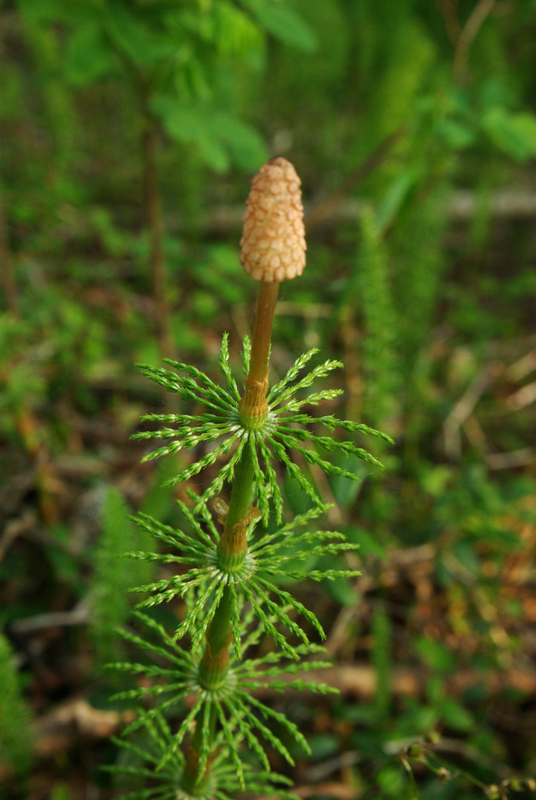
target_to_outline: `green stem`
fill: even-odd
[[[226,524],[226,528],[232,528],[236,523],[245,518],[249,508],[253,491],[254,475],[252,463],[252,457],[250,448],[246,445],[236,468],[234,477]]]
[[[229,645],[231,638],[231,621],[232,605],[230,588],[226,587],[206,635],[206,647],[199,668],[199,680],[205,689],[214,690],[220,687],[224,682],[227,674],[229,663]]]
[[[185,769],[183,774],[182,783],[182,789],[188,794],[193,796],[204,794],[204,783],[208,776],[210,767],[210,763],[214,754],[209,756],[206,769],[201,777],[199,774],[199,756],[202,746],[202,724],[198,724],[194,732],[187,748]],[[212,741],[214,737],[216,722],[216,712],[213,705],[210,711],[209,736]]]
[[[253,490],[254,474],[251,451],[247,443],[236,468],[228,511],[223,532],[218,545],[218,561],[221,567],[227,571],[235,571],[243,564],[247,551],[246,531],[249,520],[249,511]]]

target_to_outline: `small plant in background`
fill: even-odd
[[[129,509],[120,492],[116,489],[109,489],[104,499],[102,511],[102,532],[96,552],[95,567],[92,589],[92,610],[90,632],[97,663],[102,665],[117,657],[117,644],[116,629],[126,621],[130,611],[128,591],[134,581],[148,581],[151,577],[151,566],[149,562],[136,564],[138,568],[133,575],[132,564],[120,560],[126,549],[144,547],[148,545],[148,535],[134,525],[129,516]]]
[[[32,747],[34,735],[31,725],[31,712],[22,696],[14,655],[6,637],[0,632],[0,673],[2,677],[2,691],[0,695],[0,747],[1,761],[10,764],[17,774],[23,774],[27,772],[33,759]]]
[[[147,3],[142,0],[111,0],[96,4],[91,0],[80,0],[74,5],[55,0],[44,4],[37,0],[18,0],[26,32],[40,70],[54,74],[55,82],[49,78],[44,102],[55,144],[67,164],[71,156],[73,123],[68,93],[58,82],[59,66],[55,26],[61,25],[68,31],[60,68],[70,88],[91,85],[111,76],[123,75],[136,101],[141,122],[138,133],[140,147],[144,213],[148,237],[148,268],[154,306],[153,320],[157,338],[163,352],[169,355],[173,350],[170,317],[167,256],[165,242],[165,218],[160,175],[160,147],[163,132],[181,148],[193,150],[202,165],[218,172],[227,171],[232,163],[248,169],[266,157],[266,147],[257,130],[241,116],[241,96],[245,91],[236,92],[229,85],[243,80],[243,76],[259,70],[263,62],[267,35],[307,51],[314,49],[314,36],[309,28],[291,8],[265,0],[195,2],[179,5],[171,3]]]
[[[347,438],[337,439],[335,432],[372,434],[391,441],[387,436],[362,424],[309,413],[311,409],[341,393],[335,389],[306,391],[341,364],[330,360],[303,374],[316,349],[299,357],[284,378],[270,388],[268,376],[271,335],[280,281],[300,275],[305,265],[305,245],[299,177],[287,159],[276,158],[264,165],[252,183],[241,246],[241,264],[260,285],[252,340],[244,339],[245,388],[242,395],[231,370],[226,334],[218,358],[225,385],[220,386],[195,367],[166,359],[170,370],[141,364],[142,373],[182,399],[201,408],[203,413],[149,414],[143,420],[174,426],[137,434],[138,439],[168,438],[170,442],[145,458],[157,458],[205,443],[212,448],[171,480],[185,483],[224,456],[228,459],[201,496],[187,488],[190,503],[178,502],[186,525],[177,530],[141,513],[135,522],[166,547],[166,553],[131,552],[133,559],[176,565],[180,571],[136,589],[144,595],[137,607],[148,609],[181,596],[185,603],[185,616],[169,631],[150,613],[138,611],[137,618],[146,633],[123,632],[124,639],[155,656],[155,664],[116,662],[111,669],[139,678],[139,684],[118,694],[117,699],[137,702],[139,712],[125,733],[136,733],[136,740],[119,742],[138,762],[112,769],[148,780],[151,786],[132,790],[127,797],[187,797],[226,798],[241,789],[288,798],[287,779],[273,772],[264,747],[267,743],[292,765],[289,738],[308,750],[307,742],[295,723],[256,698],[253,692],[269,680],[273,689],[282,692],[289,681],[294,688],[323,693],[334,691],[324,684],[307,681],[299,675],[324,664],[316,659],[322,648],[310,641],[311,634],[324,639],[323,628],[314,614],[278,583],[279,578],[326,580],[359,574],[355,570],[312,568],[311,563],[324,555],[341,553],[352,547],[341,533],[314,529],[312,522],[327,509],[308,474],[291,460],[293,451],[325,473],[359,481],[356,474],[329,461],[329,453],[356,458],[380,466],[372,455]],[[274,463],[280,462],[310,500],[311,508],[285,524],[283,499]],[[272,638],[276,649],[257,657],[255,649],[263,634]],[[228,483],[231,487],[228,505],[220,495]],[[188,697],[188,712],[179,716]]]

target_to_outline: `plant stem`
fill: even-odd
[[[146,86],[141,88],[141,97],[144,125],[142,137],[144,203],[150,238],[150,268],[153,298],[155,303],[155,325],[157,337],[164,355],[173,356],[169,326],[169,305],[167,299],[167,268],[163,245],[164,225],[158,175],[157,152],[158,126],[149,106],[149,91]]]
[[[271,337],[279,284],[260,281],[253,335],[249,372],[245,382],[245,391],[238,407],[245,426],[254,429],[259,428],[259,419],[265,420],[268,412],[266,400]],[[246,444],[235,470],[228,511],[218,549],[219,562],[229,571],[238,568],[243,562],[247,553],[246,530],[251,517],[250,507],[254,483],[254,473],[250,446]],[[230,658],[229,647],[232,638],[231,625],[232,606],[230,589],[227,585],[207,631],[205,650],[199,666],[199,680],[206,690],[214,689],[222,685],[226,677]],[[201,726],[198,725],[188,746],[183,781],[183,788],[194,795],[207,776],[210,760],[203,774],[199,774],[199,756],[202,743]]]
[[[231,638],[231,594],[228,586],[226,587],[211,624],[207,632],[205,650],[200,665],[200,679],[206,689],[218,688],[224,682],[229,662],[229,645]]]
[[[253,334],[249,373],[245,383],[245,391],[239,405],[239,413],[244,426],[253,430],[261,428],[268,414],[266,399],[268,388],[268,372],[271,336],[279,286],[279,282],[267,282],[261,281],[259,289]]]
[[[218,558],[221,565],[228,570],[236,569],[243,561],[247,552],[246,531],[248,520],[248,514],[253,490],[254,476],[250,447],[247,444],[238,463],[235,472],[227,516],[218,547]]]
[[[278,282],[270,282],[260,281],[253,335],[249,374],[248,379],[263,381],[267,376],[269,364],[269,357],[272,331],[279,286]]]
[[[17,288],[14,271],[13,255],[10,246],[6,219],[3,207],[1,193],[0,195],[0,267],[4,306],[6,310],[16,316],[18,309],[18,299]]]
[[[210,763],[214,755],[209,756],[206,768],[200,777],[199,770],[200,753],[202,746],[202,726],[198,724],[187,747],[185,768],[182,783],[182,788],[189,794],[195,796],[203,793],[203,785],[204,781],[208,776],[208,771],[210,767]],[[214,706],[211,710],[210,724],[211,738],[214,732],[216,719]]]

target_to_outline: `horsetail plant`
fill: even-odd
[[[110,668],[138,678],[137,687],[118,694],[116,698],[137,703],[136,717],[125,732],[136,737],[118,741],[132,756],[130,764],[112,768],[147,782],[147,787],[129,792],[127,798],[226,800],[241,791],[290,799],[289,779],[272,771],[265,747],[269,745],[291,764],[295,763],[287,745],[290,737],[307,752],[308,743],[295,723],[257,698],[254,691],[269,682],[273,691],[283,691],[287,685],[323,694],[334,689],[298,676],[325,665],[318,657],[324,649],[308,639],[311,629],[322,639],[326,636],[315,614],[279,585],[279,578],[325,580],[360,574],[353,570],[311,568],[311,560],[352,549],[341,533],[314,529],[313,522],[327,509],[308,475],[293,462],[293,453],[328,474],[359,480],[357,475],[329,461],[329,453],[355,456],[380,467],[379,462],[351,440],[334,438],[335,432],[372,434],[391,441],[389,437],[362,424],[326,416],[312,416],[310,409],[341,394],[339,390],[327,389],[307,394],[305,390],[343,364],[331,360],[303,372],[318,350],[313,349],[298,358],[282,380],[270,387],[268,377],[271,335],[280,282],[301,274],[305,265],[305,244],[300,182],[293,165],[282,157],[266,163],[252,182],[239,257],[246,272],[260,283],[252,341],[245,337],[242,356],[246,378],[242,395],[231,371],[227,334],[223,338],[219,356],[222,386],[193,366],[165,359],[170,369],[139,365],[143,374],[188,403],[200,406],[203,413],[147,414],[141,419],[166,425],[158,430],[135,434],[140,439],[162,438],[170,442],[145,457],[156,458],[205,443],[213,448],[170,481],[184,483],[225,457],[226,461],[201,495],[185,489],[190,502],[177,501],[186,525],[177,530],[141,513],[135,518],[138,525],[166,547],[166,553],[133,552],[131,558],[177,565],[177,573],[133,590],[143,595],[137,608],[144,609],[182,597],[187,611],[174,630],[166,630],[151,613],[138,610],[136,617],[145,634],[122,631],[122,637],[154,658],[152,663],[115,663]],[[286,522],[275,463],[279,461],[311,500],[309,510]],[[258,656],[254,653],[262,636],[271,636],[276,650]],[[228,505],[220,495],[230,485]]]

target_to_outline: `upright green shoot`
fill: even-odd
[[[110,665],[114,671],[144,679],[136,686],[119,693],[118,698],[136,703],[139,711],[126,732],[137,732],[147,744],[146,750],[123,740],[121,744],[151,766],[115,769],[149,782],[149,788],[135,788],[126,797],[139,798],[226,800],[240,790],[287,799],[286,779],[274,772],[264,747],[268,744],[289,764],[295,763],[287,741],[290,736],[306,753],[309,745],[296,723],[257,698],[253,692],[269,679],[276,691],[283,691],[291,675],[293,687],[327,694],[331,688],[293,676],[326,665],[317,656],[323,651],[311,638],[326,638],[320,620],[288,590],[279,585],[279,578],[318,581],[357,576],[356,570],[321,569],[319,559],[352,549],[342,533],[316,529],[312,522],[327,509],[308,474],[294,464],[291,453],[297,450],[308,464],[355,481],[359,477],[328,460],[330,451],[355,456],[379,467],[379,462],[353,440],[354,433],[369,434],[391,441],[387,436],[360,423],[338,420],[331,415],[315,416],[307,411],[339,394],[337,389],[306,391],[341,364],[332,360],[304,372],[317,350],[301,355],[277,384],[269,385],[269,356],[279,283],[301,274],[305,265],[305,242],[299,180],[292,165],[281,157],[266,163],[253,181],[241,244],[241,263],[248,274],[260,283],[252,341],[244,340],[243,357],[246,380],[241,394],[230,365],[228,336],[224,334],[219,358],[223,387],[192,365],[164,359],[171,370],[140,364],[143,374],[183,400],[198,405],[201,413],[147,414],[143,420],[165,424],[158,430],[135,434],[140,439],[164,438],[171,441],[145,458],[161,457],[206,442],[212,448],[168,482],[188,482],[223,457],[227,460],[200,496],[187,487],[189,502],[178,501],[185,527],[173,528],[141,512],[135,519],[141,529],[166,547],[163,553],[139,550],[129,554],[136,560],[176,565],[179,571],[133,590],[142,594],[139,609],[182,598],[186,611],[173,630],[166,630],[149,612],[136,614],[146,633],[123,632],[123,639],[158,659],[151,664],[123,661]],[[279,461],[310,498],[310,510],[284,523],[284,501],[275,464]],[[255,650],[262,636],[270,636],[276,649],[260,658]],[[228,504],[221,496],[228,484]],[[312,558],[320,568],[310,568]],[[323,426],[329,435],[317,433]]]

